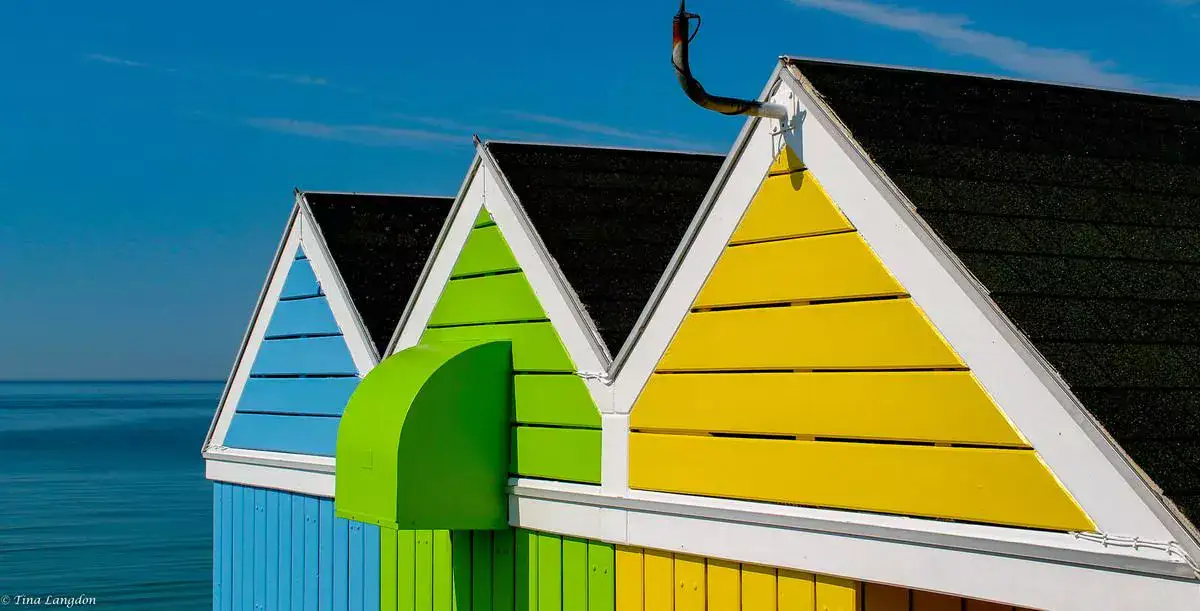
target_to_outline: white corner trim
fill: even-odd
[[[586,315],[565,278],[537,235],[536,230],[507,184],[500,169],[483,145],[478,150],[487,171],[477,174],[477,180],[482,177],[486,206],[507,242],[540,304],[557,332],[578,372],[604,372],[608,367],[609,359],[590,320]],[[611,403],[608,391],[603,384],[586,384],[599,410]]]
[[[401,321],[397,336],[389,350],[389,355],[417,345],[449,279],[459,256],[474,227],[474,222],[483,205],[483,189],[480,175],[484,172],[478,155],[476,155],[451,210],[449,219],[432,252],[426,273],[415,289],[408,316]]]
[[[330,473],[292,469],[260,464],[253,464],[210,459],[205,461],[207,480],[254,487],[279,490],[333,499],[335,486],[334,474]]]
[[[628,478],[629,468],[629,441],[630,431],[628,414],[602,413],[601,444],[601,489],[604,494],[614,496],[625,496],[629,494]]]
[[[370,371],[378,361],[376,350],[349,296],[348,291],[308,206],[301,195],[300,214],[302,218],[301,229],[301,244],[325,296],[336,321],[343,335],[343,339],[350,353],[360,377]]]
[[[637,339],[619,365],[614,383],[614,408],[617,413],[628,414],[695,299],[782,146],[779,138],[771,133],[779,122],[750,117],[697,216],[699,226],[688,234],[676,255],[676,261],[668,268],[652,301],[652,310],[642,326],[632,333]],[[781,102],[787,100],[787,91],[776,82],[769,86],[770,101]]]
[[[1060,542],[1013,541],[979,550],[969,536],[956,544],[955,535],[908,529],[918,540],[897,539],[891,529],[877,525],[845,523],[835,518],[848,513],[780,506],[713,499],[697,505],[683,505],[666,498],[674,495],[648,494],[630,500],[607,497],[593,486],[519,479],[511,490],[510,523],[514,526],[623,544],[844,577],[1034,608],[1063,610],[1193,608],[1200,600],[1200,586],[1187,566],[1170,560],[1120,555],[1093,544],[1093,549],[1065,534],[1033,533],[1067,540]],[[1023,537],[1026,533],[1017,529],[1008,529]],[[913,519],[892,517],[896,522]]]
[[[822,102],[785,72],[784,83],[792,89],[809,115],[801,126],[808,168],[888,269],[897,278],[1023,436],[1029,441],[1049,468],[1103,532],[1163,541],[1175,538],[1134,489],[1072,412],[1076,409],[1051,390],[1056,384],[1048,370],[1036,371],[1029,351],[992,303],[906,201],[901,201],[892,190],[883,188],[882,171],[868,172],[870,167],[861,154],[852,156],[853,144]]]
[[[260,296],[256,310],[247,331],[206,440],[201,452],[208,452],[211,448],[222,446],[259,349],[268,328],[269,322],[284,286],[300,242],[303,221],[300,217],[298,200],[290,215],[287,228]]]

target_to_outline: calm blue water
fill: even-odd
[[[75,608],[170,610],[197,610],[211,608],[211,487],[205,480],[200,448],[222,387],[216,383],[0,383],[0,603],[5,595],[83,595],[96,598],[96,605]]]

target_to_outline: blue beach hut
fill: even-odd
[[[207,478],[213,481],[213,607],[225,609],[377,609],[379,527],[333,517],[334,453],[341,413],[358,383],[385,353],[454,202],[449,198],[296,191],[294,207],[203,447]]]

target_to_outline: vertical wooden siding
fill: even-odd
[[[359,382],[358,373],[326,298],[308,262],[300,248],[289,270],[284,288],[268,323],[268,328],[239,401],[224,442],[229,447],[329,456],[334,455],[338,421],[351,394]]]
[[[382,542],[381,610],[387,611],[615,611],[615,573],[613,545],[516,529],[493,531],[384,531]]]
[[[333,500],[214,482],[213,495],[213,611],[379,611],[380,543],[378,527],[333,517]]]
[[[615,564],[615,611],[942,611],[1022,611],[1011,606],[954,597],[783,569],[711,559],[633,547],[617,546]]]
[[[771,168],[631,412],[630,487],[642,489],[1057,530],[1094,530],[1094,525],[973,376],[971,372],[808,171],[788,159],[785,151]]]
[[[422,343],[479,339],[509,339],[513,344],[514,405],[510,472],[515,475],[587,483],[600,483],[600,414],[554,329],[497,226],[482,210],[427,325]]]

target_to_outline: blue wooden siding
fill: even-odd
[[[227,447],[329,456],[335,453],[337,424],[348,400],[359,380],[359,373],[328,303],[301,248],[291,265],[282,295],[275,305],[244,390],[235,406],[235,413],[223,443]]]
[[[286,300],[317,296],[323,294],[308,259],[297,259],[292,263],[281,294],[281,299]]]
[[[379,611],[380,536],[377,526],[334,518],[333,500],[223,483],[214,483],[213,515],[213,611],[341,611]]]

